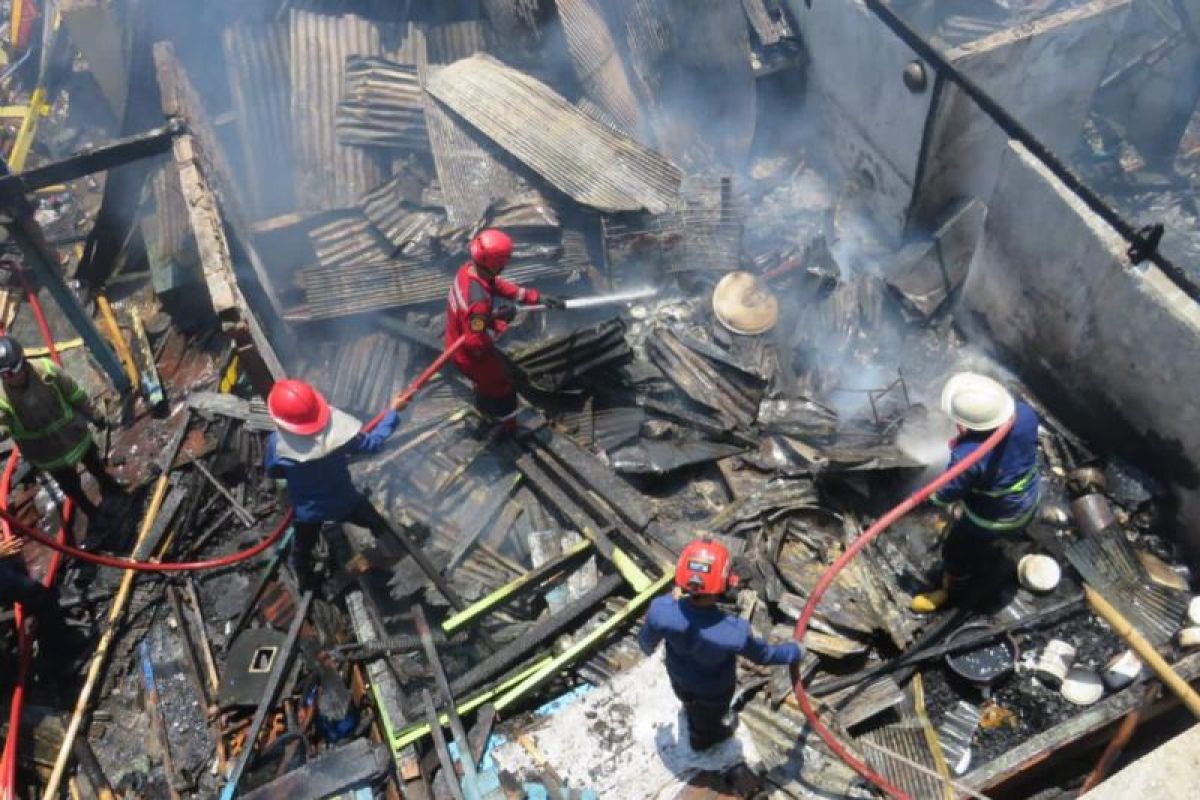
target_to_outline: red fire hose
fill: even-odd
[[[248,549],[208,560],[187,562],[141,562],[130,559],[107,556],[79,549],[63,542],[57,542],[39,531],[23,524],[9,513],[6,508],[0,507],[0,519],[19,534],[57,552],[83,561],[101,566],[147,572],[172,572],[199,571],[222,568],[253,558],[263,552],[281,539],[292,519],[292,510],[288,511],[268,537]],[[394,406],[406,403],[416,394],[463,344],[465,337],[460,337],[438,356],[394,401]],[[369,431],[378,426],[390,410],[385,410],[368,422],[362,430]]]
[[[889,527],[933,494],[979,461],[1000,443],[1011,430],[1014,419],[1010,419],[993,433],[972,453],[883,515],[846,549],[820,578],[812,592],[797,622],[794,638],[802,642],[814,612],[825,592],[845,566],[868,544]],[[812,728],[836,756],[861,776],[897,800],[911,800],[909,795],[852,755],[820,720],[797,673],[793,672],[794,691],[801,710]]]
[[[14,620],[18,633],[19,666],[17,679],[10,701],[9,735],[6,740],[0,765],[0,800],[11,800],[15,797],[18,735],[23,709],[23,703],[32,653],[32,643],[25,629],[23,606],[17,602],[14,606]],[[26,292],[31,310],[54,363],[61,365],[61,360],[42,307],[31,283],[22,269],[15,269],[16,273]],[[19,456],[15,448],[10,454],[0,479],[0,514],[9,519],[7,507],[11,482]],[[53,584],[63,559],[56,551],[41,583],[49,589]],[[63,504],[62,521],[57,539],[65,545],[73,503],[68,499]],[[9,524],[3,524],[3,535],[6,539],[13,536]]]

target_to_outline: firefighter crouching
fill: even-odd
[[[804,650],[795,642],[773,645],[753,635],[748,621],[717,609],[717,600],[736,582],[729,553],[725,547],[706,536],[695,540],[682,551],[675,574],[676,591],[656,598],[651,604],[639,638],[641,649],[649,656],[661,641],[665,641],[665,663],[672,688],[682,704],[687,718],[690,745],[694,751],[705,750],[731,737],[737,725],[729,713],[736,686],[736,657],[740,655],[760,665],[789,665],[800,661]]]
[[[364,494],[353,485],[349,469],[351,456],[378,452],[399,424],[399,412],[408,404],[397,400],[373,431],[364,431],[356,418],[330,405],[315,388],[302,380],[288,379],[274,383],[268,397],[268,411],[277,429],[269,437],[264,460],[267,473],[271,478],[286,480],[288,495],[294,512],[293,535],[289,561],[302,591],[320,590],[312,563],[312,552],[323,524],[327,522],[347,522],[369,529],[378,538],[388,530],[387,524]]]
[[[515,315],[517,309],[512,305],[496,309],[494,303],[496,297],[526,305],[543,304],[551,308],[564,308],[562,299],[501,279],[500,274],[513,254],[512,239],[500,230],[484,229],[470,242],[469,249],[471,259],[458,270],[448,298],[445,342],[448,347],[464,335],[467,339],[452,358],[456,366],[474,384],[477,410],[487,419],[499,421],[506,432],[516,429],[517,395],[507,366],[492,337],[502,334]]]
[[[944,507],[961,506],[961,516],[954,522],[943,544],[943,579],[941,587],[913,597],[912,609],[920,614],[935,611],[963,594],[968,585],[986,577],[989,586],[1000,586],[997,580],[1013,570],[1018,552],[1026,546],[1022,532],[1036,515],[1040,494],[1040,470],[1038,458],[1038,416],[1028,404],[1017,400],[996,380],[973,373],[957,373],[945,384],[941,399],[942,410],[957,424],[958,436],[951,444],[950,467],[974,452],[995,430],[1014,417],[1014,424],[1008,434],[992,451],[933,496],[932,503]]]
[[[64,371],[48,359],[27,359],[19,342],[9,336],[0,336],[0,428],[11,435],[23,458],[34,467],[52,477],[63,491],[93,523],[97,519],[98,509],[85,492],[78,471],[80,463],[96,479],[103,495],[121,494],[124,490],[106,471],[88,425],[107,426],[107,422],[96,414],[85,391]]]

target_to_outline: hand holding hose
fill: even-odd
[[[539,302],[549,309],[562,310],[566,308],[566,300],[557,296],[543,293],[539,298]]]

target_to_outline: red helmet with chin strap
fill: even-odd
[[[283,431],[302,436],[313,436],[323,431],[329,423],[331,416],[331,409],[327,401],[316,389],[306,382],[298,379],[285,379],[275,383],[270,391],[267,402],[269,413],[273,420]]]
[[[711,534],[705,534],[690,543],[683,549],[678,562],[675,575],[675,585],[686,593],[695,596],[720,595],[738,584],[737,576],[732,575],[732,560],[726,547],[714,540]]]
[[[485,229],[475,236],[469,244],[469,250],[472,260],[478,265],[493,274],[498,274],[505,266],[511,258],[513,251],[513,242],[508,235],[497,229]]]

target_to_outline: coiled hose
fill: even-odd
[[[840,573],[857,555],[862,549],[898,520],[906,515],[933,494],[977,463],[1000,443],[1011,430],[1015,418],[1010,418],[1006,423],[989,435],[979,447],[882,516],[852,543],[822,575],[810,595],[796,625],[794,636],[796,641],[802,642],[810,621],[825,592]],[[861,776],[896,800],[911,800],[910,796],[853,755],[820,720],[799,676],[798,667],[793,667],[794,690],[799,705],[810,726],[837,757]]]

